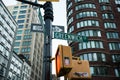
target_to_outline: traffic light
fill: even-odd
[[[68,46],[59,45],[55,56],[56,69],[56,73],[57,77],[63,76],[69,73],[72,68],[72,57],[71,48]]]
[[[80,58],[78,57],[73,57],[72,62],[72,68],[70,72],[69,72],[67,76],[68,80],[91,80],[90,70],[89,66],[89,62],[86,60],[80,60]]]

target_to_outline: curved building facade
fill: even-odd
[[[67,24],[68,28],[67,29],[68,33],[71,33],[76,34],[82,36],[87,36],[88,38],[88,42],[76,42],[68,41],[68,44],[72,47],[73,55],[73,56],[77,56],[84,60],[88,60],[90,63],[90,68],[92,76],[92,80],[119,80],[120,78],[120,0],[66,0],[67,6]]]

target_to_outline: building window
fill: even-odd
[[[77,14],[76,15],[76,19],[87,17],[97,17],[97,13],[96,12],[88,11],[86,12],[81,12]]]
[[[31,39],[32,37],[32,35],[24,35],[24,39]]]
[[[102,18],[105,19],[114,19],[114,18],[113,14],[109,13],[104,13],[106,14],[102,14]]]
[[[9,58],[9,54],[8,50],[6,50],[1,44],[0,47],[0,53],[2,53],[2,55],[6,57],[8,60]]]
[[[20,14],[22,14],[26,13],[26,10],[22,10],[21,12],[20,10]]]
[[[80,2],[85,0],[75,0],[75,3]]]
[[[14,48],[14,50],[17,54],[19,52],[19,48]]]
[[[19,19],[24,18],[25,18],[25,15],[19,15],[18,17]]]
[[[120,54],[113,54],[112,57],[113,62],[120,62]]]
[[[105,5],[104,5],[100,6],[100,7],[102,11],[105,10],[110,10],[111,11],[112,10],[111,6]]]
[[[25,53],[26,52],[30,52],[30,47],[26,48],[22,48],[21,51],[21,52]]]
[[[72,8],[68,13],[67,17],[68,16],[70,16],[73,12]]]
[[[80,59],[84,60],[93,61],[106,61],[106,57],[104,53],[96,52],[98,53],[94,52],[89,52],[91,53],[85,53],[81,55],[80,54]]]
[[[99,30],[84,30],[86,31],[82,31],[78,32],[78,35],[85,36],[90,36],[88,37],[92,36],[97,37],[101,37],[101,31]]]
[[[109,3],[109,0],[99,0],[99,3]]]
[[[23,25],[18,25],[18,28],[23,28]]]
[[[120,12],[120,7],[117,7],[118,12]]]
[[[31,41],[24,41],[22,44],[22,46],[30,46],[31,45]]]
[[[109,49],[112,50],[120,50],[120,43],[118,42],[112,42],[110,43],[109,44]]]
[[[67,5],[67,9],[68,9],[72,6],[72,2],[71,2]]]
[[[119,39],[119,33],[115,32],[107,32],[106,35],[108,39],[113,39],[111,38],[115,39]]]
[[[68,24],[67,22],[68,25],[72,23],[73,22],[73,18],[72,16],[69,20],[68,18]]]
[[[116,5],[117,4],[120,4],[120,0],[115,0]]]
[[[21,36],[16,36],[16,40],[21,40]]]
[[[21,6],[20,8],[23,9],[27,8],[27,5],[23,5],[25,6]]]
[[[70,32],[74,31],[74,26],[72,26],[68,29],[68,33],[72,33]]]
[[[16,16],[11,16],[15,19],[16,19]]]
[[[16,42],[15,41],[14,46],[20,46],[20,42]]]
[[[18,30],[17,33],[18,34],[22,34],[23,31],[22,30]]]
[[[18,6],[14,6],[14,10],[17,10],[19,7]]]
[[[116,29],[116,24],[112,22],[105,22],[104,25],[105,28],[112,28]]]
[[[5,66],[3,67],[7,67],[8,61],[6,58],[1,55],[0,56],[0,65]]]
[[[17,23],[19,24],[20,23],[24,23],[26,21],[22,20],[18,20]]]
[[[0,74],[0,78],[1,80],[4,80],[2,79],[1,78],[1,77],[2,76],[3,77],[5,77],[5,74],[6,70],[4,66],[0,65]]]
[[[87,8],[91,8],[95,9],[96,8],[95,4],[89,4],[91,3],[87,4],[82,4],[75,7],[75,10],[86,9]]]
[[[17,11],[13,11],[12,14],[15,15],[17,14]]]
[[[116,77],[120,77],[120,73],[119,69],[115,69],[115,73]]]
[[[79,50],[81,50],[91,48],[105,48],[103,46],[103,42],[101,41],[88,41],[87,43],[83,42],[84,43],[79,43]]]
[[[84,21],[78,22],[77,24],[77,28],[85,27],[90,26],[99,26],[99,21],[95,20],[86,20]]]
[[[31,33],[29,29],[28,29],[24,31],[24,34],[31,34]]]
[[[96,76],[94,75],[99,75],[103,76],[108,75],[108,68],[103,66],[91,66],[90,69],[91,75]]]

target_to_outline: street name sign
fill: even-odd
[[[64,26],[52,25],[52,31],[55,32],[64,32]]]
[[[34,32],[44,32],[44,27],[40,24],[31,24],[31,31]]]
[[[60,32],[54,32],[54,38],[57,39],[69,40],[73,41],[82,42],[88,42],[88,37],[84,36],[77,35],[73,34],[64,33]]]
[[[37,0],[40,1],[46,1],[55,2],[59,2],[59,0]]]

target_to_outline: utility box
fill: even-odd
[[[55,56],[56,72],[57,77],[63,76],[69,73],[72,68],[72,55],[71,48],[72,47],[68,46],[59,45]]]
[[[72,68],[70,72],[69,72],[67,76],[68,80],[91,80],[90,70],[89,66],[89,62],[86,60],[80,60],[80,58],[78,57],[73,57],[72,62]]]

